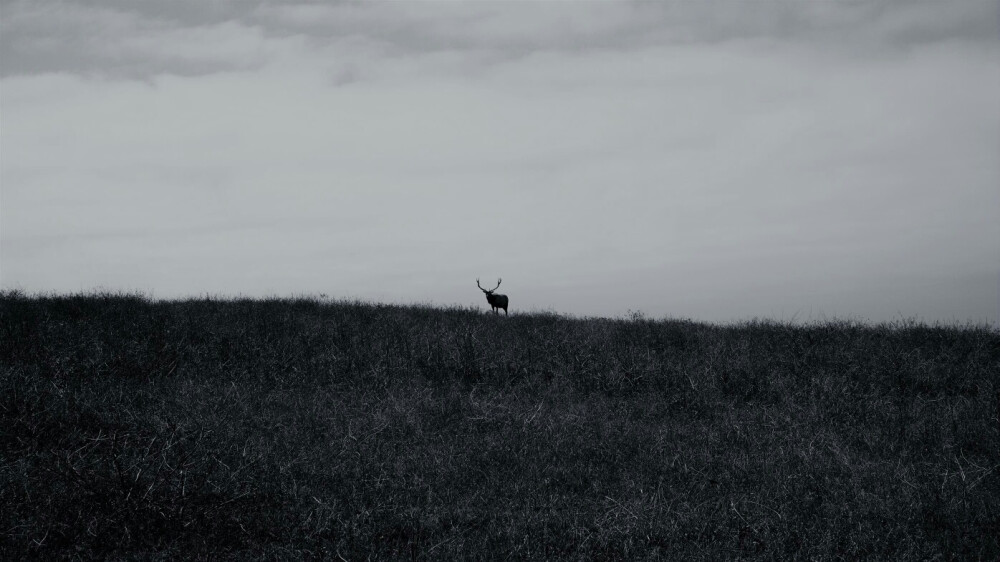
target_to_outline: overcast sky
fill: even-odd
[[[1000,324],[1000,4],[996,1],[499,1],[301,3],[252,1],[1,1],[0,6],[0,287],[37,291],[138,290],[159,298],[210,295],[315,295],[385,301],[488,306],[474,281],[492,285],[501,277],[513,311],[547,310],[578,315],[644,314],[725,322],[756,317],[810,322],[833,318]]]

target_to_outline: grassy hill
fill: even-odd
[[[291,300],[197,300],[161,303],[127,295],[34,297],[6,291],[0,301],[0,558],[106,557],[431,558],[705,559],[843,558],[996,560],[1000,551],[1000,333],[986,329],[844,323],[799,327],[763,322],[729,326],[643,319],[573,319],[550,314],[493,315],[482,311]]]

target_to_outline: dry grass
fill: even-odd
[[[8,291],[0,298],[0,558],[330,558],[703,559],[998,559],[1000,546],[1000,333],[979,327],[871,326],[843,322],[801,328],[765,322],[723,327],[680,321],[573,319],[544,314],[500,316],[464,309],[439,309],[301,300],[155,302],[129,295],[32,297]]]

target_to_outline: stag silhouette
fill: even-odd
[[[501,294],[493,294],[500,285],[503,279],[498,279],[498,285],[489,291],[481,287],[478,277],[477,280],[477,285],[485,294],[488,302],[491,306],[494,312],[498,315],[498,309],[501,308],[505,311],[505,316],[508,315],[508,296]]]

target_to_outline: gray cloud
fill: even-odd
[[[91,3],[57,2],[18,2],[4,4],[0,32],[1,71],[3,76],[59,72],[110,77],[146,78],[158,74],[194,75],[241,68],[250,68],[263,62],[261,49],[262,30],[221,16],[205,22],[166,17],[167,13],[131,10],[125,5],[95,5]],[[132,3],[136,6],[152,7],[153,3]]]
[[[198,75],[217,71],[252,68],[274,58],[266,46],[269,41],[300,37],[318,45],[335,46],[339,56],[371,63],[369,55],[403,57],[432,52],[459,52],[466,59],[464,69],[548,51],[589,52],[745,40],[772,40],[813,43],[824,48],[853,49],[868,56],[875,47],[903,47],[943,41],[995,42],[999,7],[991,0],[950,3],[936,1],[750,2],[734,0],[708,3],[681,1],[655,2],[598,2],[585,5],[571,2],[341,2],[335,3],[247,1],[235,2],[200,2],[62,1],[42,2],[6,0],[2,6],[0,45],[3,75],[68,72],[117,77],[146,78],[159,74]]]

